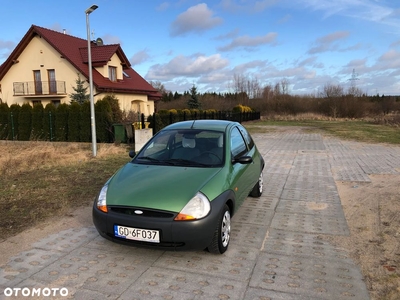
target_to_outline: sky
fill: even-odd
[[[341,85],[345,91],[353,85],[368,95],[400,95],[400,0],[215,0],[211,1],[183,0],[160,1],[154,0],[76,0],[61,1],[1,0],[0,35],[0,63],[3,63],[29,29],[32,24],[87,39],[86,15],[85,10],[94,4],[98,5],[97,9],[88,16],[93,39],[102,38],[105,44],[119,44],[135,70],[148,81],[160,82],[168,91],[183,93],[195,85],[199,92],[234,92],[235,78],[241,77],[265,86],[286,82],[291,95],[319,95],[328,85]]]

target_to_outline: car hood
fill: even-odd
[[[153,165],[145,165],[128,163],[117,172],[111,179],[108,184],[107,199],[107,205],[129,206],[179,212],[195,194],[221,170],[220,168],[209,168],[177,167]]]

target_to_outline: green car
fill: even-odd
[[[174,250],[207,250],[213,253],[224,253],[227,249],[230,241],[231,227],[231,218],[247,196],[260,197],[263,189],[263,175],[264,161],[249,133],[242,125],[236,122],[215,120],[195,120],[175,123],[166,127],[153,136],[138,153],[130,152],[132,160],[115,173],[102,188],[93,206],[93,222],[100,235],[113,241],[138,246],[155,247]]]

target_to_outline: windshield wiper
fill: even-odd
[[[158,159],[156,159],[152,157],[146,156],[141,156],[143,157],[139,157],[136,159],[144,160],[148,160],[154,162],[160,162],[160,160]]]
[[[195,166],[201,166],[208,167],[211,165],[185,159],[176,158],[174,159],[169,159],[169,160],[165,162],[168,162],[173,163],[175,165]]]
[[[147,160],[151,162],[153,162],[159,164],[163,164],[174,165],[174,163],[169,161],[170,160],[160,160],[152,157],[146,156],[141,156],[143,157],[138,157],[137,160]]]

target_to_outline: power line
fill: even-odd
[[[357,77],[358,75],[355,71],[355,69],[353,69],[352,75],[350,79],[349,79],[351,82],[351,87],[354,87],[355,89],[356,85],[356,81],[360,79]]]

